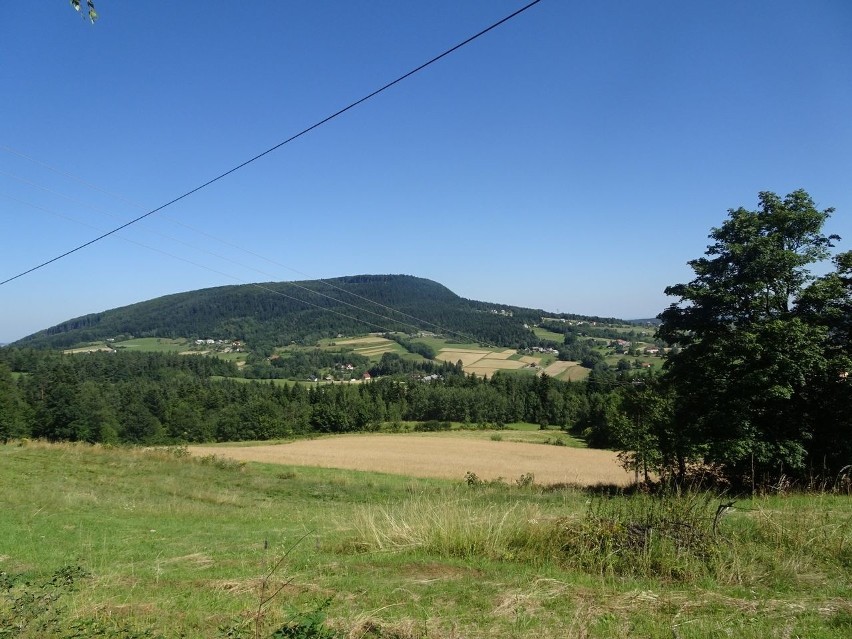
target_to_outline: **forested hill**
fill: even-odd
[[[81,343],[125,336],[143,337],[236,339],[243,340],[254,349],[296,343],[312,343],[320,338],[385,330],[411,332],[419,330],[445,333],[448,337],[471,338],[497,345],[516,346],[530,340],[533,334],[523,325],[539,322],[543,311],[467,300],[434,281],[407,275],[359,275],[323,280],[269,283],[218,287],[170,295],[111,310],[75,318],[22,339],[16,344],[24,346],[63,348]]]

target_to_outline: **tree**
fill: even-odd
[[[641,472],[645,482],[650,481],[650,472],[665,473],[666,469],[674,466],[671,451],[671,443],[676,440],[676,434],[671,432],[671,396],[657,379],[649,376],[643,380],[639,380],[623,391],[621,408],[625,418],[614,421],[611,437],[613,446],[619,451],[619,460],[625,468],[634,471],[637,483]]]
[[[810,413],[816,418],[811,451],[812,465],[817,472],[827,473],[838,469],[852,462],[852,365],[852,252],[846,252],[834,257],[835,270],[815,281],[805,289],[797,305],[798,312],[811,323],[823,327],[827,334],[822,355],[826,358],[825,375],[821,383],[811,392]]]
[[[9,440],[29,435],[27,420],[28,407],[23,399],[7,366],[0,361],[0,440],[4,445]]]
[[[801,312],[797,305],[808,283],[814,280],[808,266],[826,259],[837,236],[823,234],[822,227],[834,209],[818,210],[805,190],[797,190],[782,199],[774,193],[761,192],[758,210],[732,209],[724,224],[709,234],[713,241],[703,257],[689,262],[697,277],[690,282],[667,287],[665,293],[680,298],[658,316],[662,322],[657,336],[682,349],[668,358],[665,365],[668,381],[678,396],[674,415],[683,443],[678,453],[678,474],[683,477],[688,460],[699,458],[720,465],[730,478],[741,481],[758,476],[769,479],[804,471],[815,423],[808,409],[813,387],[825,379],[827,328]]]
[[[68,430],[71,434],[72,439],[94,443],[99,442],[112,444],[117,442],[118,432],[120,428],[116,412],[105,393],[106,387],[93,381],[85,381],[78,385],[72,411],[74,418],[70,424]]]

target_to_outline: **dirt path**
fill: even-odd
[[[580,485],[611,484],[626,485],[633,477],[618,465],[615,453],[608,451],[500,441],[471,440],[452,436],[407,434],[403,435],[345,435],[273,445],[245,446],[190,446],[193,455],[215,455],[245,461],[374,471],[420,477],[434,477],[462,480],[468,470],[483,479],[503,478],[512,482],[525,473],[532,473],[540,484],[568,483]]]

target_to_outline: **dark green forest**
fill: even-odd
[[[711,230],[705,255],[689,262],[695,279],[665,289],[676,300],[660,314],[655,341],[669,348],[662,373],[640,372],[628,366],[609,367],[584,338],[627,339],[637,336],[589,325],[548,324],[566,337],[558,346],[560,359],[580,361],[592,370],[586,381],[566,383],[545,376],[495,374],[490,380],[465,375],[459,367],[431,360],[430,348],[400,335],[393,339],[426,360],[412,361],[387,353],[378,364],[351,354],[347,362],[375,379],[358,385],[282,386],[253,378],[289,377],[340,364],[340,354],[307,349],[269,358],[276,346],[374,330],[368,319],[342,302],[344,290],[381,304],[376,312],[403,311],[395,328],[411,334],[414,315],[424,321],[419,330],[430,330],[430,322],[487,343],[518,348],[545,344],[524,327],[541,320],[541,311],[467,301],[434,282],[406,276],[359,276],[328,281],[219,288],[171,296],[72,320],[0,350],[0,438],[40,437],[52,440],[152,444],[282,438],[302,435],[400,428],[402,422],[448,421],[493,428],[520,421],[564,429],[584,438],[589,445],[620,450],[625,464],[647,479],[686,482],[700,476],[741,488],[828,480],[852,469],[852,252],[833,252],[840,238],[822,231],[833,209],[818,210],[807,192],[799,190],[782,197],[760,192],[757,210],[731,209],[721,226]],[[241,338],[251,345],[253,356],[242,372],[232,363],[212,357],[123,352],[63,356],[55,348],[121,336]],[[309,290],[335,291],[327,306],[318,309]]]
[[[388,353],[374,369],[385,376],[368,384],[307,386],[298,383],[287,386],[233,380],[239,373],[233,364],[211,357],[128,352],[94,353],[71,357],[50,350],[0,349],[0,396],[2,403],[0,434],[4,440],[23,437],[110,443],[160,444],[281,438],[319,432],[335,433],[376,430],[405,421],[454,421],[476,426],[501,427],[508,423],[523,421],[568,428],[587,418],[590,386],[558,382],[548,377],[496,375],[489,380],[466,375],[453,365],[429,363],[419,366]],[[606,383],[616,385],[615,375]],[[17,381],[10,370],[18,372]]]
[[[537,341],[523,324],[538,323],[544,311],[500,305],[511,314],[499,315],[491,312],[495,305],[461,298],[445,287],[430,280],[404,275],[361,275],[324,280],[268,283],[219,287],[171,295],[103,312],[72,319],[20,340],[16,345],[49,348],[66,348],[81,343],[131,337],[200,338],[239,340],[250,344],[253,352],[270,355],[274,347],[293,343],[311,345],[320,339],[371,332],[397,332],[438,331],[463,342],[476,341],[500,346],[517,347]]]

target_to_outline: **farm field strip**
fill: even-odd
[[[523,368],[527,365],[519,361],[515,360],[505,360],[499,359],[483,358],[472,365],[464,367],[466,372],[480,372],[480,369],[503,370],[514,370]]]
[[[369,357],[370,356],[378,355],[396,350],[393,344],[387,344],[374,347],[366,348],[356,348],[355,351],[357,354]]]
[[[507,349],[501,352],[493,352],[488,355],[488,359],[508,359],[517,353],[514,349]]]
[[[579,366],[579,363],[574,361],[556,361],[545,368],[544,372],[550,376],[555,377],[563,373],[572,367]]]
[[[472,365],[482,359],[490,353],[487,351],[468,351],[443,349],[436,354],[436,359],[447,362],[454,363],[460,360],[465,368]]]
[[[439,352],[464,353],[472,354],[487,355],[494,352],[486,349],[473,349],[461,348],[449,347],[441,348]]]
[[[81,347],[72,349],[64,350],[62,354],[76,354],[96,352],[109,352],[113,350],[112,348],[105,346],[88,346],[86,347]]]
[[[562,381],[580,381],[588,377],[591,370],[578,365],[579,366],[571,367],[556,378]]]
[[[392,342],[384,337],[374,336],[369,337],[365,337],[336,340],[333,342],[337,345],[369,344],[388,343]]]
[[[469,471],[486,480],[502,477],[511,480],[532,472],[537,483],[588,485],[605,484],[628,485],[633,477],[620,467],[615,452],[595,449],[584,449],[502,441],[482,441],[443,435],[344,435],[282,444],[253,446],[192,446],[188,449],[196,456],[216,455],[236,460],[380,472],[424,478],[443,478],[461,480]]]

